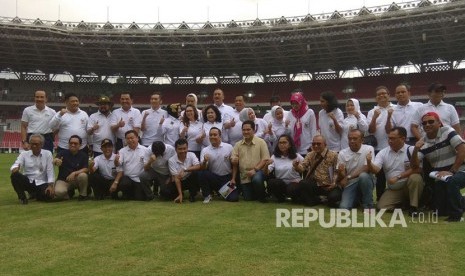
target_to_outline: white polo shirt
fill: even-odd
[[[133,107],[131,107],[128,111],[124,111],[121,107],[113,111],[112,114],[110,118],[110,124],[111,126],[115,126],[119,123],[121,119],[125,122],[125,126],[120,128],[116,131],[116,137],[120,139],[125,140],[125,136],[124,136],[127,131],[132,130],[135,128],[140,128],[141,120],[141,114],[139,110]]]
[[[178,175],[180,172],[184,171],[188,168],[195,165],[199,165],[199,161],[195,154],[191,152],[187,152],[187,154],[186,158],[183,162],[179,160],[177,154],[173,156],[169,159],[169,167],[170,173],[173,177],[174,176]],[[182,180],[184,180],[189,177],[192,172],[185,172],[184,176],[183,176]]]
[[[342,127],[343,131],[341,137],[341,149],[344,149],[348,147],[348,135],[350,131],[354,129],[359,129],[364,135],[368,130],[368,125],[366,117],[364,114],[360,113],[358,119],[353,115],[349,115],[344,119]]]
[[[375,156],[373,147],[368,145],[362,144],[360,149],[356,152],[354,152],[349,148],[342,149],[338,154],[338,158],[337,167],[341,164],[345,165],[346,171],[346,175],[352,175],[359,169],[367,164],[366,159],[367,154],[370,152],[373,158]],[[358,181],[358,178],[354,178],[349,181],[348,185]]]
[[[44,134],[51,133],[52,129],[50,128],[49,123],[56,113],[55,111],[47,106],[44,107],[44,109],[40,110],[34,105],[25,108],[22,115],[21,121],[28,123],[27,133],[33,133]]]
[[[299,119],[302,124],[302,133],[300,139],[301,144],[299,148],[297,148],[297,152],[302,155],[306,155],[309,148],[310,148],[313,138],[317,133],[316,123],[316,119],[315,114],[313,110],[309,108],[305,114]],[[291,130],[291,135],[293,138],[295,134],[294,131],[294,127],[297,121],[297,120],[292,113],[293,112],[289,112],[289,117],[290,123],[289,127]]]
[[[197,120],[198,121],[192,122],[191,121],[186,134],[186,137],[181,137],[181,134],[179,138],[186,138],[188,142],[188,150],[191,151],[201,151],[202,144],[197,143],[196,141],[197,137],[201,136],[202,134],[203,127],[203,123]],[[180,124],[179,131],[179,133],[181,133],[184,128],[184,124]],[[206,139],[208,138],[208,134],[205,138]]]
[[[77,135],[82,138],[82,143],[80,149],[84,148],[87,144],[87,126],[89,118],[87,113],[79,108],[75,113],[67,112],[62,117],[58,111],[50,122],[50,127],[55,130],[58,129],[58,146],[61,148],[68,149],[69,139],[72,135]]]
[[[376,156],[374,160],[373,164],[379,168],[383,169],[383,170],[386,175],[386,179],[394,178],[404,172],[410,168],[410,163],[409,156],[406,154],[408,149],[411,157],[412,151],[413,153],[414,146],[409,146],[408,144],[404,144],[404,146],[397,152],[394,151],[389,147],[382,149]]]
[[[165,119],[161,128],[157,128],[160,134],[163,138],[163,142],[172,146],[174,146],[175,142],[179,139],[179,128],[184,125],[182,123],[179,119],[170,116],[169,117]]]
[[[287,157],[277,157],[274,155],[270,156],[273,161],[268,167],[269,172],[274,171],[276,179],[283,180],[287,184],[294,182],[298,182],[302,179],[300,173],[294,170],[293,165],[293,161],[297,160],[297,161],[301,162],[305,159],[299,153],[295,159],[290,159]]]
[[[379,109],[381,112],[377,119],[376,120],[376,129],[374,133],[373,133],[377,140],[377,145],[375,149],[380,150],[384,148],[389,146],[388,141],[387,134],[385,130],[385,126],[387,121],[387,117],[388,109],[390,108],[394,108],[394,104],[390,103],[389,104],[386,108],[378,106],[376,106],[368,112],[367,116],[367,120],[368,126],[369,126],[372,120],[374,114],[374,110]]]
[[[156,110],[152,108],[145,110],[141,113],[141,122],[142,122],[144,115],[148,114],[145,120],[145,128],[146,128],[143,132],[141,139],[141,143],[146,146],[150,145],[155,141],[163,141],[163,136],[161,131],[158,130],[162,128],[159,121],[163,118],[168,118],[168,114],[166,110],[164,110],[160,107]]]
[[[91,136],[91,143],[93,151],[98,152],[102,152],[101,147],[101,141],[105,139],[109,139],[115,142],[115,138],[113,133],[111,130],[110,121],[111,113],[107,116],[103,114],[99,111],[90,115],[87,129],[90,130],[97,124],[99,125],[99,128],[95,130]]]
[[[116,155],[116,154],[113,153],[108,160],[103,154],[96,157],[95,156],[94,163],[94,167],[93,165],[94,170],[98,170],[101,175],[107,180],[111,180],[115,179],[116,175],[116,167],[114,163]]]
[[[325,110],[320,110],[319,115],[319,126],[321,135],[326,139],[327,148],[334,151],[339,152],[341,149],[341,135],[336,130],[334,121],[330,118]],[[336,118],[336,120],[342,128],[343,126],[344,116],[342,112],[339,108],[332,111]]]
[[[214,147],[210,145],[202,150],[200,157],[202,163],[206,154],[209,154],[209,159],[207,169],[217,175],[224,176],[232,173],[232,169],[230,161],[231,154],[233,149],[232,145],[227,143],[221,142],[218,147]]]
[[[136,182],[140,182],[139,175],[143,172],[145,163],[147,163],[152,153],[145,147],[139,144],[134,150],[126,146],[119,151],[120,159],[119,158],[120,164],[117,168],[117,172],[123,172],[125,176],[127,176],[131,179]]]
[[[235,126],[228,129],[226,131],[228,135],[228,139],[227,142],[232,145],[236,145],[234,144],[239,141],[243,138],[242,131],[242,123],[239,116],[240,112],[235,109],[234,109],[232,113],[231,114],[231,118],[230,118],[226,121],[229,122],[234,118],[235,124]]]
[[[221,121],[224,122],[228,121],[233,115],[234,111],[234,109],[230,106],[223,103],[219,106],[218,106],[214,104],[219,110],[221,113]]]
[[[460,123],[459,119],[458,114],[454,106],[446,103],[442,101],[436,106],[431,103],[431,101],[418,107],[417,111],[413,120],[412,119],[412,124],[419,126],[421,126],[421,120],[422,116],[428,112],[437,112],[440,117],[442,123],[446,126],[452,126]]]
[[[391,122],[393,127],[404,127],[407,131],[407,138],[414,138],[414,137],[411,131],[411,127],[412,121],[416,114],[418,108],[423,105],[422,103],[409,101],[410,102],[405,105],[400,105],[398,104],[394,106],[393,110],[394,110],[391,117]]]
[[[53,159],[52,153],[50,151],[42,149],[39,155],[37,156],[33,154],[32,150],[24,151],[20,154],[10,169],[11,171],[19,166],[22,171],[24,176],[28,178],[31,184],[35,179],[35,185],[38,186],[47,183],[54,183],[54,169],[52,161]]]
[[[203,131],[204,131],[206,135],[202,142],[202,148],[204,148],[210,145],[209,136],[209,132],[211,128],[215,127],[221,130],[221,140],[227,142],[228,138],[228,136],[226,132],[223,128],[223,123],[219,122],[214,122],[212,123],[208,121],[203,124]]]
[[[165,143],[165,151],[163,155],[161,156],[157,156],[156,160],[151,165],[152,169],[156,172],[162,175],[170,175],[169,167],[168,163],[169,159],[175,155],[176,155],[176,152],[174,147],[170,145]],[[151,153],[152,151],[152,146],[151,144],[148,148]]]

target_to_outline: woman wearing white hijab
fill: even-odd
[[[239,117],[242,123],[248,120],[254,121],[256,129],[255,130],[255,136],[264,139],[265,133],[267,129],[267,125],[266,121],[260,118],[257,118],[253,109],[251,108],[245,108],[239,113]]]
[[[266,130],[265,135],[265,141],[269,144],[270,148],[269,147],[270,152],[273,152],[276,145],[277,138],[284,134],[290,135],[291,131],[289,127],[290,122],[288,119],[284,120],[284,109],[280,106],[273,106],[270,113],[272,118],[269,123]]]
[[[360,109],[360,105],[358,100],[354,98],[350,98],[346,103],[346,110],[347,116],[344,120],[343,127],[342,125],[343,130],[341,138],[341,149],[348,148],[348,134],[350,130],[355,129],[359,129],[364,133],[368,130],[368,126],[367,119],[365,115],[361,113]]]

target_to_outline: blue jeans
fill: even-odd
[[[363,208],[373,208],[373,193],[374,183],[372,175],[367,173],[361,173],[358,178],[358,181],[349,186],[344,188],[342,194],[342,198],[339,207],[343,209],[350,209],[354,207],[355,203],[358,199],[361,199]]]
[[[447,196],[447,208],[449,212],[449,216],[454,218],[458,218],[462,217],[463,212],[462,199],[462,195],[460,189],[465,188],[465,172],[456,172],[447,182],[439,181],[435,184],[444,185],[446,186]]]
[[[242,190],[243,196],[245,201],[257,200],[262,201],[266,200],[266,195],[264,181],[265,177],[263,171],[260,170],[254,174],[251,180],[251,182],[247,183],[241,183]]]

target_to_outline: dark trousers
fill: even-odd
[[[199,181],[202,192],[204,198],[211,194],[212,191],[219,191],[220,188],[229,181],[231,180],[231,174],[229,174],[222,176],[216,174],[207,170],[198,172],[198,178],[202,181]],[[239,200],[239,193],[237,188],[232,192],[230,193],[226,199],[226,201],[235,202]]]
[[[386,177],[383,169],[381,169],[376,175],[376,194],[377,200],[378,202],[384,192],[386,187]],[[375,155],[379,153],[379,151],[375,151]]]
[[[147,198],[142,188],[141,182],[137,182],[133,180],[127,176],[123,176],[120,180],[116,191],[113,193],[111,195],[113,199],[119,199],[118,197],[118,193],[122,191],[122,195],[121,199],[130,200],[152,200],[148,198]]]
[[[299,184],[297,183],[292,183],[286,184],[283,180],[279,179],[275,179],[273,178],[267,180],[267,186],[268,192],[272,194],[278,201],[279,202],[284,202],[287,196],[291,198],[293,202],[298,202],[301,197],[300,194]]]
[[[45,133],[47,134],[42,134],[44,138],[44,144],[42,148],[46,150],[48,150],[53,153],[54,145],[54,134],[52,133]],[[34,133],[27,133],[27,139],[25,140],[29,141],[30,136]]]
[[[181,188],[184,192],[184,190],[189,190],[190,197],[194,198],[197,194],[199,190],[199,186],[196,173],[191,173],[186,179],[181,181]],[[171,182],[160,185],[160,196],[165,199],[172,200],[174,200],[178,195],[178,193],[175,182]]]
[[[170,175],[163,175],[159,173],[152,169],[145,171],[139,176],[141,182],[142,188],[148,197],[153,197],[159,195],[159,187],[163,184],[167,184],[170,180]],[[151,189],[152,185],[153,187],[153,192]]]
[[[241,183],[243,198],[244,196],[244,200],[249,201],[253,200],[266,201],[266,192],[264,182],[264,175],[263,171],[260,170],[254,174],[251,180],[251,182],[247,183]]]
[[[320,186],[317,185],[316,181],[304,180],[299,182],[301,191],[303,202],[306,206],[313,206],[317,205],[321,203],[320,195],[327,196],[328,202],[329,207],[338,207],[338,203],[341,199],[342,193],[341,189],[337,187],[329,191]]]
[[[95,172],[95,173],[89,175],[88,182],[89,180],[89,186],[92,188],[95,199],[104,199],[105,196],[110,194],[109,190],[114,180],[115,179],[105,179],[99,172]]]
[[[37,186],[35,185],[35,181],[31,184],[28,178],[19,172],[16,172],[11,175],[11,182],[14,189],[18,196],[18,199],[27,199],[25,194],[26,190],[29,194],[35,194],[36,199],[40,201],[46,201],[52,199],[46,194],[46,190],[48,186],[47,183]]]

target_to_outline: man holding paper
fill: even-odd
[[[381,150],[376,156],[374,162],[368,162],[368,170],[376,175],[382,168],[387,178],[387,189],[383,194],[377,204],[377,208],[392,210],[397,207],[404,205],[409,204],[408,212],[410,216],[416,215],[419,202],[424,187],[424,183],[421,174],[421,169],[417,163],[411,165],[410,161],[413,150],[413,146],[406,145],[407,131],[404,127],[393,127],[388,134],[388,140],[389,146]]]
[[[199,173],[199,179],[202,179],[201,188],[204,199],[203,203],[209,203],[211,199],[211,194],[212,190],[218,191],[231,180],[232,174],[232,169],[230,159],[233,148],[230,144],[222,142],[221,137],[221,129],[214,127],[212,127],[209,132],[209,138],[211,145],[203,149],[200,156],[201,162],[201,170]],[[233,191],[226,197],[226,201],[238,201],[238,191],[234,185]]]

